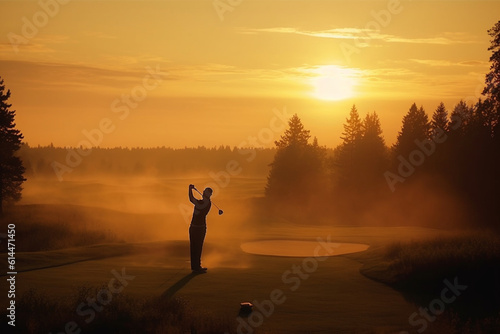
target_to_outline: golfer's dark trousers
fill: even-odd
[[[190,245],[191,265],[191,269],[194,270],[201,268],[201,257],[203,245],[206,234],[206,225],[195,225],[191,224],[189,229]]]

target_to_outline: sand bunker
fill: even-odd
[[[370,246],[365,244],[345,243],[340,243],[326,242],[322,244],[316,241],[279,240],[268,240],[262,241],[249,242],[241,244],[241,248],[244,252],[252,254],[291,257],[315,257],[332,256],[360,252],[365,250]]]

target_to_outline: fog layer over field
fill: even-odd
[[[208,185],[214,189],[212,201],[225,211],[223,215],[218,215],[217,207],[213,206],[207,218],[209,229],[208,237],[212,239],[240,236],[243,228],[248,217],[252,197],[262,196],[265,183],[265,179],[249,178],[235,178],[227,181],[223,184],[212,179],[197,177],[166,179],[140,177],[132,178],[115,178],[108,177],[96,179],[74,179],[62,182],[33,178],[25,182],[21,209],[25,219],[42,224],[61,224],[79,229],[100,230],[107,231],[125,241],[150,241],[170,239],[186,239],[193,209],[188,197],[188,185],[192,183],[201,191]],[[194,197],[201,198],[196,192]]]

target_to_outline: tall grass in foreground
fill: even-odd
[[[453,237],[441,237],[431,240],[403,243],[399,242],[389,245],[383,254],[384,260],[388,262],[387,271],[392,285],[401,291],[406,298],[423,307],[428,307],[432,300],[441,298],[441,293],[446,286],[444,280],[453,283],[456,277],[460,285],[467,285],[466,289],[453,303],[446,305],[446,316],[441,317],[446,321],[441,321],[441,327],[448,329],[442,333],[490,333],[489,328],[496,328],[500,323],[500,255],[500,239],[497,235],[473,232],[468,235],[461,235]]]
[[[386,259],[391,261],[391,269],[395,270],[402,280],[416,275],[433,277],[441,274],[465,271],[469,272],[486,268],[495,269],[491,265],[500,263],[500,237],[493,235],[475,233],[469,236],[465,235],[453,237],[441,237],[428,241],[416,241],[408,243],[397,242],[392,244],[387,247],[384,255]]]
[[[485,318],[478,320],[464,320],[454,312],[448,312],[437,317],[435,321],[431,323],[424,333],[427,334],[497,334],[500,327],[500,315]]]
[[[122,294],[114,295],[109,304],[103,306],[102,312],[95,312],[95,318],[87,323],[86,321],[91,319],[87,313],[83,317],[77,313],[78,306],[82,303],[87,304],[87,298],[95,299],[100,288],[79,287],[74,294],[65,299],[49,297],[35,290],[29,290],[20,297],[16,303],[16,333],[56,333],[65,332],[65,327],[68,322],[75,322],[79,327],[74,332],[91,333],[158,333],[181,334],[187,333],[208,334],[234,333],[230,320],[218,317],[205,310],[194,309],[189,303],[179,298],[166,298],[154,297],[146,299],[134,298]],[[1,323],[0,332],[7,333],[10,329],[5,320]],[[1,316],[6,320],[6,312],[3,311]],[[83,310],[91,309],[86,306]]]

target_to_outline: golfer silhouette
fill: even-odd
[[[189,201],[194,204],[194,210],[189,230],[190,246],[191,268],[194,273],[206,273],[207,268],[201,267],[201,257],[203,245],[206,234],[206,217],[211,208],[211,202],[210,198],[213,192],[212,188],[206,188],[203,192],[202,199],[200,200],[196,199],[193,194],[193,190],[196,189],[194,185],[190,184],[189,187]]]

